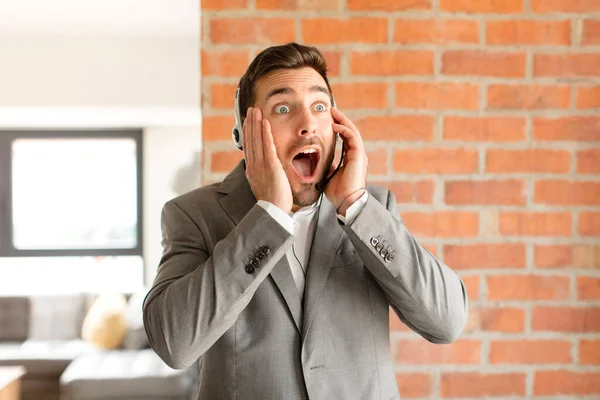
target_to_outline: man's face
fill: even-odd
[[[325,81],[313,68],[306,67],[298,69],[281,69],[273,71],[258,80],[255,87],[256,99],[254,106],[262,110],[263,118],[269,120],[278,157],[288,178],[292,191],[294,203],[294,211],[303,206],[309,205],[317,201],[319,193],[314,186],[327,175],[334,156],[335,138],[332,127],[333,119],[330,112],[331,100]]]

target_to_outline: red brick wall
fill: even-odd
[[[467,332],[453,345],[429,345],[392,318],[392,354],[397,363],[398,383],[403,398],[469,398],[522,396],[526,398],[589,395],[600,399],[600,61],[600,0],[204,0],[202,7],[202,98],[205,183],[221,179],[243,155],[231,144],[232,110],[235,85],[252,57],[266,45],[293,41],[320,46],[329,60],[333,89],[340,108],[351,116],[361,130],[369,155],[369,180],[386,185],[396,193],[401,214],[410,231],[464,278],[472,304]]]

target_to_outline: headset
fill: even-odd
[[[232,138],[234,143],[238,149],[243,150],[243,138],[242,134],[243,130],[241,119],[241,112],[240,108],[239,99],[240,88],[238,87],[236,91],[234,108],[235,116],[235,124],[232,130]],[[322,181],[318,182],[315,186],[318,191],[323,192],[326,186],[333,177],[338,171],[342,164],[344,157],[345,151],[344,147],[344,143],[342,140],[342,144],[341,155],[340,160],[335,170],[329,177],[325,177]],[[335,99],[331,93],[332,102],[332,106],[336,107]],[[339,137],[339,133],[336,133],[336,142]]]

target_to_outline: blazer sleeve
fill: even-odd
[[[429,341],[435,343],[450,343],[458,337],[466,324],[468,313],[468,300],[465,287],[460,277],[447,266],[438,260],[415,240],[396,213],[396,202],[393,193],[388,190],[385,205],[370,195],[363,209],[352,223],[343,227],[361,259],[387,297],[391,306],[402,322]]]
[[[144,301],[143,308],[144,324],[151,346],[167,365],[179,369],[189,367],[212,346],[234,323],[241,312],[248,304],[259,286],[291,245],[293,237],[261,207],[256,204],[228,236],[218,242],[210,254],[206,244],[205,233],[175,201],[171,200],[163,206],[161,221],[163,253],[154,282]],[[257,268],[246,270],[251,260],[258,260]]]

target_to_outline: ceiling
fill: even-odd
[[[199,0],[0,0],[0,37],[13,34],[36,35],[42,34],[77,35],[142,35],[146,36],[183,35],[199,36]]]

